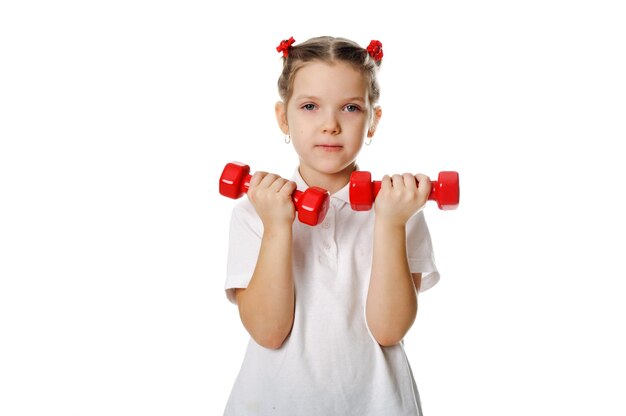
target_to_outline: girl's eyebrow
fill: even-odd
[[[302,100],[306,100],[319,101],[319,97],[306,95],[300,95],[294,98],[298,101]],[[341,100],[344,102],[355,102],[357,101],[362,103],[366,102],[364,98],[359,96],[354,96],[356,97],[352,97]]]
[[[299,100],[310,100],[314,101],[318,100],[318,97],[305,95],[299,95],[301,96],[297,96],[296,95],[295,100],[301,101]]]
[[[356,97],[349,98],[344,101],[348,101],[353,102],[355,101],[358,101],[363,103],[365,102],[364,98],[363,98],[359,96],[354,96]]]

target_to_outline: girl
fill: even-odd
[[[293,38],[282,42],[276,50],[283,53],[283,71],[277,83],[281,100],[275,105],[278,126],[292,143],[300,160],[292,182],[264,172],[256,172],[249,183],[248,197],[235,206],[231,219],[226,291],[228,298],[238,305],[241,321],[251,337],[243,364],[226,406],[225,415],[421,415],[419,395],[401,341],[414,322],[417,310],[417,293],[433,286],[439,279],[433,256],[430,236],[421,209],[427,200],[431,185],[428,176],[408,174],[385,176],[373,210],[360,212],[350,209],[348,185],[351,173],[357,169],[356,158],[366,138],[371,141],[381,117],[377,73],[383,55],[381,42],[374,41],[365,49],[350,40],[321,36],[295,46]],[[331,193],[330,205],[324,222],[314,228],[296,221],[291,193],[318,185]]]

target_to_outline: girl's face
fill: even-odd
[[[292,96],[286,108],[279,102],[277,106],[277,117],[281,128],[285,134],[289,134],[300,160],[300,172],[307,183],[312,184],[329,181],[329,176],[345,179],[345,184],[355,166],[355,160],[363,144],[365,135],[371,136],[381,111],[375,111],[374,123],[370,123],[371,108],[368,99],[368,79],[347,63],[328,64],[314,60],[298,70],[295,76]]]

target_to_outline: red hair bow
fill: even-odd
[[[376,40],[372,40],[369,45],[366,49],[370,56],[377,62],[381,61],[383,57],[382,43],[380,41]]]
[[[279,46],[275,49],[279,52],[283,52],[283,57],[288,57],[289,51],[291,47],[291,45],[296,42],[295,41],[293,37],[291,37],[287,40],[284,40],[280,42]]]

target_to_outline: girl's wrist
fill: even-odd
[[[384,217],[377,218],[375,220],[375,230],[396,231],[400,231],[405,232],[406,228],[406,221],[402,221],[401,219],[397,219]]]
[[[292,228],[293,222],[278,222],[264,223],[264,236],[287,236],[291,237],[292,233]]]

